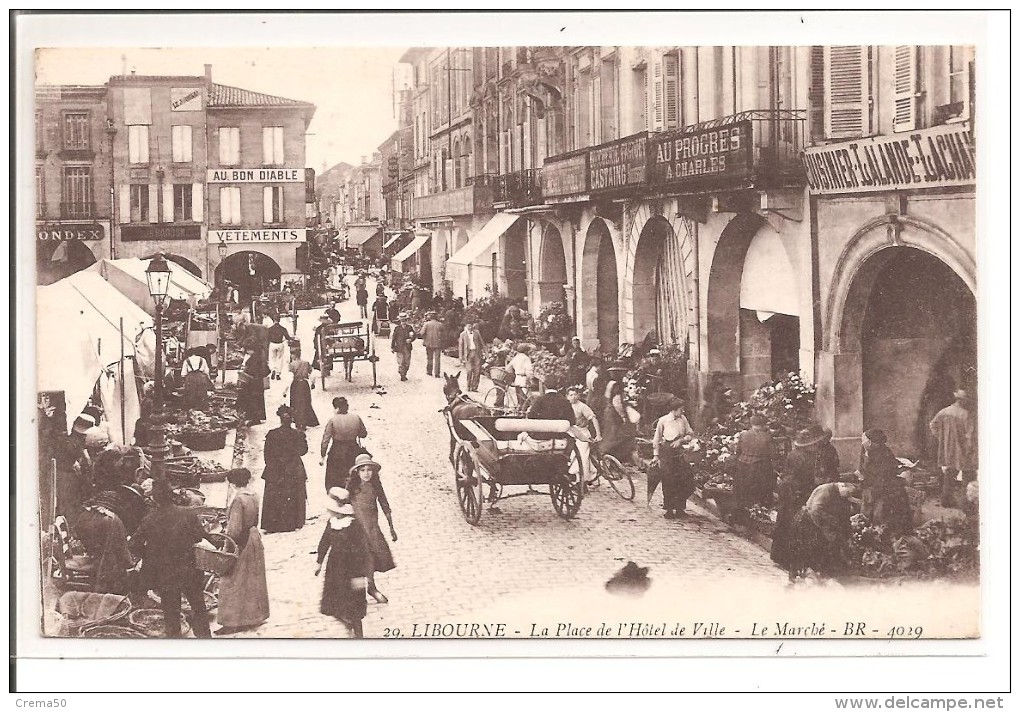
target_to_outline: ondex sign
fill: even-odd
[[[258,168],[252,169],[236,168],[209,169],[207,182],[212,183],[270,183],[305,182],[305,168]]]
[[[974,143],[969,129],[963,125],[949,125],[888,136],[878,136],[807,149],[803,155],[810,193],[814,194],[853,193],[899,189],[971,185],[975,182],[976,164]]]
[[[306,242],[306,228],[283,228],[279,229],[250,229],[208,230],[208,243],[213,244],[218,244],[222,241],[229,244],[256,243],[299,243]]]

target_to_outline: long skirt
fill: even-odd
[[[306,495],[304,479],[272,477],[266,479],[263,497],[262,528],[268,533],[293,531],[299,529],[304,525],[306,513]]]
[[[221,577],[219,585],[219,599],[217,613],[217,623],[227,627],[248,627],[257,625],[268,619],[270,614],[266,575],[264,549],[260,533],[257,527],[251,527],[248,540],[233,569],[229,575]]]
[[[327,492],[333,487],[345,487],[350,473],[350,469],[354,464],[357,455],[365,451],[363,447],[359,445],[357,441],[338,441],[334,440],[327,456],[326,468],[324,485]]]
[[[694,493],[695,483],[691,469],[683,455],[672,451],[671,447],[665,446],[660,450],[660,460],[659,475],[661,479],[663,494],[663,506],[668,511],[682,511],[686,508],[688,498]]]
[[[300,428],[316,427],[320,424],[314,411],[312,405],[310,385],[307,379],[301,378],[295,378],[291,384],[290,393],[290,404],[293,412],[294,424]]]
[[[746,508],[756,505],[771,506],[774,492],[776,476],[774,471],[768,461],[764,460],[751,463],[742,462],[738,463],[737,477],[735,478],[734,497],[738,506]]]
[[[258,378],[242,385],[238,392],[237,407],[248,420],[259,422],[266,420],[265,394],[263,387],[263,379]]]
[[[822,575],[836,575],[844,568],[840,542],[832,540],[816,525],[802,508],[795,516],[792,523],[793,535],[793,545],[791,549],[789,564],[791,573],[804,571],[809,568]]]

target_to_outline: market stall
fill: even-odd
[[[155,316],[155,307],[149,292],[146,273],[150,260],[130,258],[112,260],[104,259],[89,267],[86,271],[97,273],[126,296],[136,305],[152,316]],[[185,302],[192,307],[196,306],[199,300],[207,298],[213,292],[213,287],[176,263],[168,262],[171,274],[168,294],[171,300],[177,300]]]

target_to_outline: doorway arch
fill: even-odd
[[[608,225],[603,218],[595,217],[585,232],[581,273],[584,277],[580,284],[583,320],[586,325],[594,325],[594,338],[587,338],[588,345],[596,345],[603,352],[616,352],[620,344],[619,285],[616,248]]]
[[[202,277],[202,271],[194,262],[182,256],[169,253],[163,253],[164,258],[179,265],[194,275],[200,278]],[[158,254],[153,254],[143,259],[150,260],[155,258]]]
[[[684,258],[674,231],[668,220],[660,215],[652,215],[647,219],[640,232],[633,259],[632,287],[633,337],[636,344],[649,339],[659,344],[685,344],[688,338],[687,314],[688,310],[687,295],[684,273]]]
[[[253,297],[280,288],[281,269],[278,263],[266,254],[256,251],[246,250],[229,254],[215,269],[215,280],[218,287],[227,279],[237,286],[243,304]]]
[[[36,260],[37,284],[43,286],[51,284],[65,278],[90,266],[97,261],[95,256],[87,244],[79,240],[55,241],[41,241],[37,241]]]
[[[567,308],[565,289],[568,279],[566,260],[562,237],[559,229],[554,224],[546,224],[541,241],[539,264],[539,308],[544,307],[553,302],[562,302]]]

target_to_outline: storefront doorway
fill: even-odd
[[[521,300],[527,300],[527,277],[528,273],[527,256],[528,222],[524,220],[518,220],[504,233],[504,272],[507,289],[507,295],[511,298]]]
[[[598,350],[615,354],[620,344],[619,295],[616,251],[608,227],[603,219],[595,218],[586,230],[582,260],[582,279],[580,287],[584,312],[582,318],[585,324],[594,324]]]
[[[88,267],[96,262],[96,258],[88,246],[80,240],[69,240],[65,241],[38,241],[36,255],[37,285],[48,285],[54,283]]]
[[[273,259],[259,252],[251,251],[242,251],[228,255],[217,267],[215,271],[216,286],[220,286],[226,279],[237,286],[242,304],[248,303],[251,298],[269,291],[276,291],[280,289],[281,268]]]
[[[540,270],[538,292],[540,309],[554,302],[564,303],[567,309],[571,311],[572,305],[566,305],[565,287],[567,283],[567,275],[566,260],[560,231],[553,225],[548,225],[543,234],[540,253]]]
[[[868,260],[879,261],[871,270],[861,269],[865,275],[874,269],[874,280],[866,299],[860,335],[861,353],[863,422],[865,428],[879,427],[887,432],[897,454],[913,457],[932,455],[927,425],[936,412],[952,402],[954,389],[965,388],[973,393],[977,383],[976,308],[973,294],[952,269],[939,259],[921,250],[908,247],[890,247]]]

